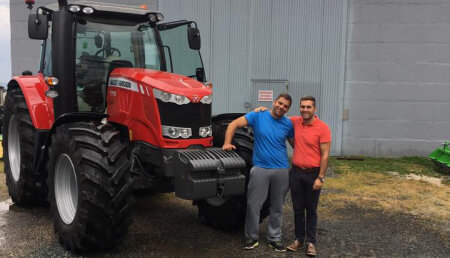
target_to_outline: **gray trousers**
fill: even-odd
[[[245,236],[252,239],[257,240],[259,236],[258,232],[260,216],[260,211],[267,197],[270,187],[270,212],[268,226],[267,239],[270,241],[281,241],[282,212],[282,208],[289,185],[289,169],[268,169],[256,167],[253,167],[250,172],[250,176],[247,194],[247,205],[245,227]]]

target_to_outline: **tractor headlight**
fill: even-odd
[[[171,98],[171,94],[167,92],[161,92],[160,97],[161,95],[161,100],[165,102],[169,102]]]
[[[211,126],[207,126],[209,127],[200,127],[199,131],[199,135],[202,137],[205,137],[212,136],[212,133]]]
[[[185,98],[184,96],[176,95],[175,96],[175,103],[180,105],[184,103],[185,99]]]
[[[83,13],[88,14],[92,14],[94,11],[95,10],[91,7],[84,7],[83,9]]]
[[[152,22],[156,22],[157,20],[157,18],[155,14],[150,14],[149,16],[149,20]]]
[[[71,5],[69,8],[70,11],[74,13],[79,12],[81,9],[81,7],[77,5]]]
[[[192,136],[192,132],[191,128],[185,128],[169,126],[162,125],[162,132],[163,136],[167,136],[171,138],[177,138],[181,137],[186,139]]]
[[[57,91],[53,90],[49,90],[45,92],[45,95],[48,97],[53,99],[58,97],[59,95]]]
[[[181,137],[183,138],[187,138],[191,136],[191,133],[190,129],[181,129],[180,134]]]
[[[190,100],[184,96],[173,94],[163,91],[155,89],[153,89],[153,91],[155,98],[159,99],[164,102],[169,102],[174,103],[179,105],[188,104],[190,103]]]
[[[167,136],[171,137],[172,138],[177,138],[179,137],[179,133],[178,130],[174,129],[176,128],[170,127],[167,130]],[[163,129],[164,131],[164,128]],[[164,133],[163,134],[164,136]]]
[[[212,102],[212,95],[207,95],[209,96],[204,96],[200,101],[201,103],[206,104],[211,104]]]

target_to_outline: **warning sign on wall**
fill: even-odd
[[[271,90],[259,90],[258,93],[258,101],[265,102],[272,102],[273,100],[273,91]]]

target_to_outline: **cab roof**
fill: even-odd
[[[136,6],[132,6],[120,4],[104,3],[100,2],[86,1],[68,1],[68,5],[78,5],[83,8],[84,7],[93,7],[94,11],[122,14],[142,16],[145,16],[149,14],[156,14],[161,12],[146,9]],[[58,3],[47,4],[46,8],[56,11],[60,9]]]

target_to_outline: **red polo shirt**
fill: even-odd
[[[310,124],[303,124],[303,119],[300,115],[295,117],[290,117],[294,127],[295,138],[293,158],[292,162],[295,166],[303,168],[307,168],[320,167],[321,152],[320,149],[320,143],[326,143],[331,142],[331,133],[329,128],[327,124],[322,121],[316,116],[314,121]]]

